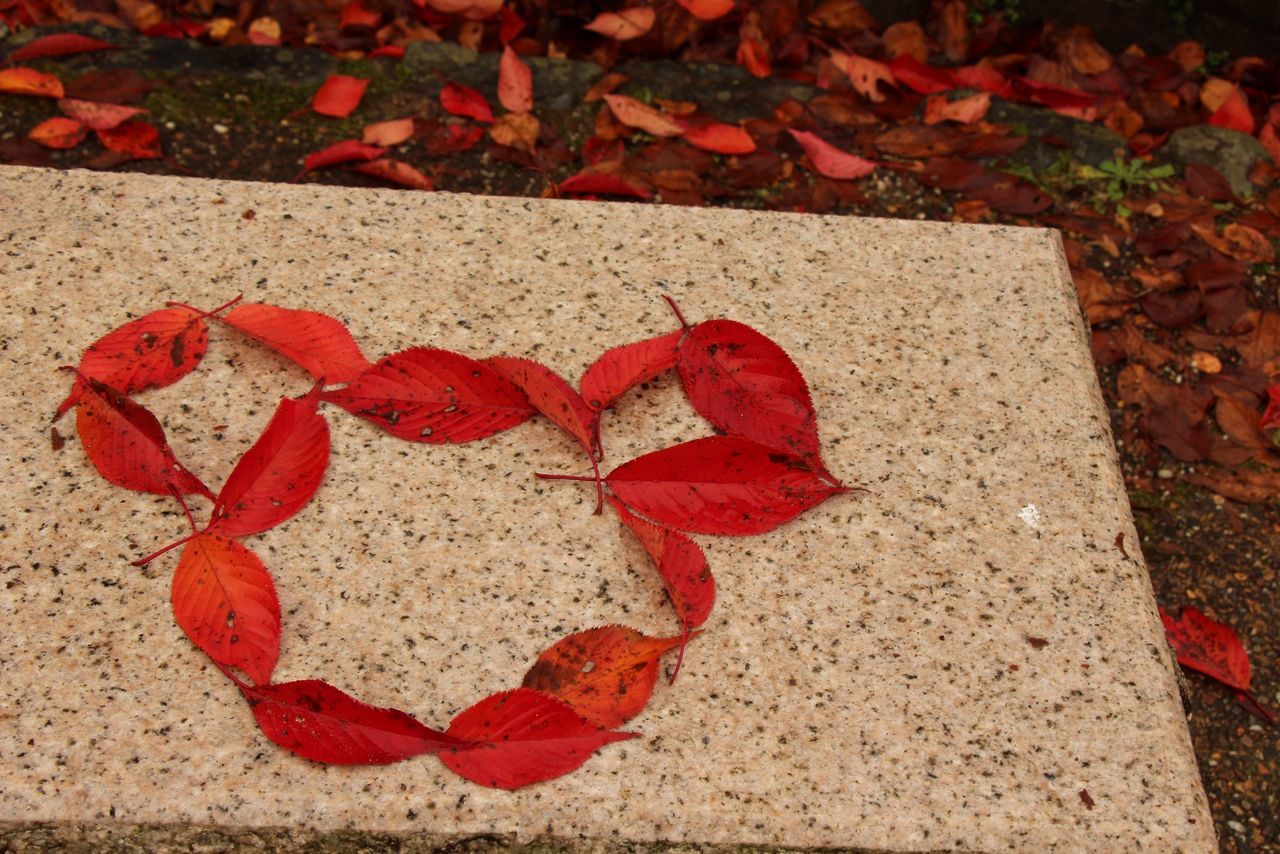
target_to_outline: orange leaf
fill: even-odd
[[[376,28],[381,20],[381,13],[367,9],[360,0],[351,0],[342,8],[339,25],[340,29],[345,29],[359,27]]]
[[[302,171],[294,178],[295,182],[313,170],[353,161],[367,161],[375,159],[385,154],[385,149],[375,146],[366,145],[356,140],[343,140],[321,151],[306,156]]]
[[[606,12],[600,14],[583,28],[619,41],[626,41],[645,35],[653,27],[656,17],[655,11],[648,7],[632,7],[616,13]]]
[[[790,130],[788,131],[804,149],[815,169],[824,176],[835,179],[853,179],[862,177],[874,170],[876,163],[842,151],[809,132]]]
[[[95,131],[99,140],[107,149],[120,153],[127,154],[136,159],[157,159],[162,157],[158,131],[153,125],[142,121],[130,121],[113,128]]]
[[[882,82],[891,85],[895,83],[894,75],[888,66],[883,63],[857,55],[836,51],[831,56],[832,62],[847,75],[855,90],[873,102],[882,102],[885,96],[879,91],[878,84]]]
[[[758,40],[742,36],[736,55],[736,62],[747,70],[754,76],[760,78],[767,77],[771,72],[771,65],[766,47]]]
[[[19,62],[37,58],[65,56],[87,52],[122,49],[121,47],[101,40],[72,33],[59,33],[39,37],[5,57],[7,62]]]
[[[146,109],[75,99],[60,99],[58,105],[65,115],[93,130],[111,130],[139,114],[147,113]]]
[[[512,113],[528,113],[532,111],[534,102],[532,73],[530,69],[510,46],[506,45],[499,63],[498,95],[500,103]]]
[[[315,112],[337,118],[345,118],[357,108],[368,84],[368,80],[342,75],[334,74],[329,76],[312,98],[312,107]]]
[[[354,166],[352,170],[413,189],[425,191],[431,191],[435,189],[431,179],[411,165],[402,161],[386,158],[376,160]]]
[[[693,16],[705,21],[715,20],[725,15],[733,9],[734,5],[733,0],[678,0],[679,4]]]
[[[699,126],[690,128],[684,132],[683,137],[686,141],[698,148],[716,153],[736,155],[748,154],[756,150],[756,145],[752,137],[741,127],[713,121]]]
[[[448,14],[455,14],[467,20],[477,21],[486,19],[498,13],[503,5],[503,0],[423,0],[426,5],[440,12]]]
[[[57,77],[24,67],[0,69],[0,93],[4,93],[59,98],[64,96],[63,85]]]
[[[492,123],[494,119],[491,109],[484,95],[474,89],[452,82],[446,82],[441,91],[440,96],[441,104],[444,110],[453,115],[468,117],[484,123]]]
[[[1236,130],[1248,134],[1252,134],[1255,126],[1255,122],[1244,93],[1238,86],[1233,86],[1231,91],[1221,105],[1211,115],[1208,123],[1213,126]]]
[[[540,123],[536,117],[527,112],[512,112],[500,116],[489,129],[490,137],[499,144],[530,152],[535,148],[540,130]]]
[[[61,117],[53,117],[42,122],[29,132],[28,137],[39,144],[48,148],[57,149],[70,149],[78,145],[85,137],[87,132],[84,126],[72,119]]]
[[[362,139],[363,144],[387,147],[392,147],[402,143],[409,139],[414,133],[414,122],[412,118],[397,119],[370,124],[364,128]]]
[[[672,118],[641,102],[624,95],[608,94],[603,97],[613,114],[622,124],[639,129],[658,137],[671,137],[681,135],[682,129]]]
[[[650,638],[632,629],[620,626],[609,626],[576,633],[564,638],[544,652],[524,676],[522,686],[556,698],[564,702],[585,719],[602,728],[615,728],[640,713],[649,700],[658,676],[658,663],[662,654],[680,645],[680,638]]]
[[[924,114],[924,124],[931,125],[946,121],[954,121],[964,124],[970,124],[980,120],[985,116],[990,106],[990,93],[982,92],[977,94],[954,101],[948,101],[945,95],[930,95],[926,102]]]

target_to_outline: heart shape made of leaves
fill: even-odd
[[[587,369],[577,388],[538,362],[504,355],[481,359],[437,348],[413,347],[369,363],[345,324],[322,313],[241,302],[239,297],[209,312],[175,302],[124,325],[90,345],[75,368],[73,386],[54,418],[75,407],[77,432],[92,464],[106,480],[128,489],[174,497],[185,511],[191,534],[134,563],[140,565],[181,546],[170,600],[178,625],[241,692],[262,732],[273,742],[311,761],[334,764],[383,764],[430,752],[462,777],[485,786],[513,789],[570,772],[607,744],[637,735],[616,729],[641,712],[654,691],[663,655],[677,650],[673,682],[688,644],[711,614],[716,588],[704,552],[688,534],[747,535],[767,532],[834,495],[850,491],[831,475],[821,457],[815,411],[804,377],[780,346],[749,326],[727,319],[689,325],[668,297],[680,329],[608,350]],[[368,705],[320,679],[272,683],[283,623],[271,571],[241,540],[279,525],[302,510],[323,481],[329,458],[329,429],[321,404],[337,406],[401,440],[433,445],[481,440],[538,416],[547,418],[574,440],[588,458],[593,475],[538,475],[595,483],[598,514],[606,502],[651,558],[682,630],[676,637],[651,637],[614,624],[567,635],[541,654],[515,689],[486,697],[458,714],[444,730],[430,728],[403,711]],[[208,321],[217,320],[299,365],[316,379],[308,394],[282,399],[262,434],[239,460],[216,495],[176,458],[158,419],[130,395],[177,382],[196,368],[208,349]],[[675,370],[691,403],[718,433],[649,453],[601,474],[600,417],[627,392]],[[212,502],[208,523],[198,526],[184,498],[195,493]]]

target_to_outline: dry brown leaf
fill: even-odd
[[[134,28],[140,31],[146,31],[165,22],[165,14],[156,4],[145,0],[116,0],[116,4],[122,14]]]
[[[536,147],[540,126],[537,118],[530,113],[508,113],[499,117],[489,129],[490,137],[499,144],[525,151],[530,152]]]
[[[1130,300],[1118,292],[1114,286],[1098,271],[1090,267],[1083,267],[1072,271],[1079,298],[1090,324],[1097,324],[1124,316],[1130,305]]]
[[[961,62],[967,58],[970,44],[970,37],[965,0],[947,0],[942,10],[939,20],[939,36],[945,56],[952,62]]]
[[[863,30],[873,29],[877,28],[877,22],[862,6],[857,0],[824,0],[808,17],[808,22],[813,25],[842,35],[846,35]]]
[[[908,54],[921,63],[928,63],[928,47],[925,34],[919,23],[912,21],[903,21],[890,25],[880,37],[887,54],[891,58]]]
[[[1111,68],[1113,61],[1111,55],[1096,42],[1088,28],[1079,26],[1072,28],[1067,37],[1060,42],[1058,48],[1058,57],[1078,73],[1088,75],[1100,74]]]
[[[1217,374],[1221,372],[1222,366],[1220,359],[1213,354],[1202,351],[1197,351],[1192,354],[1191,363],[1194,368],[1202,373],[1211,374]]]
[[[620,86],[630,79],[627,75],[616,72],[610,72],[603,77],[590,87],[583,99],[587,103],[603,99],[604,95],[612,93]]]
[[[1204,48],[1200,43],[1193,41],[1183,41],[1174,46],[1166,56],[1185,71],[1190,72],[1205,64],[1206,57]]]

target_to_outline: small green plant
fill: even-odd
[[[1016,23],[1022,16],[1021,4],[1020,0],[976,0],[968,6],[967,19],[971,25],[978,26],[989,16],[1000,14],[1007,23]]]
[[[1128,161],[1118,156],[1117,159],[1105,161],[1097,167],[1085,166],[1080,169],[1080,175],[1087,180],[1106,181],[1101,193],[1110,201],[1118,202],[1129,197],[1135,190],[1144,191],[1148,193],[1166,189],[1164,180],[1174,176],[1174,167],[1169,164],[1152,167],[1145,161],[1136,158]]]

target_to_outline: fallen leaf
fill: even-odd
[[[938,19],[939,37],[945,55],[949,61],[954,63],[963,61],[968,55],[971,40],[967,17],[966,0],[947,0]]]
[[[51,57],[59,57],[89,52],[123,49],[120,46],[98,39],[74,33],[57,33],[39,37],[9,54],[6,62],[22,62],[32,59]]]
[[[361,140],[363,144],[389,148],[400,144],[410,139],[415,131],[414,119],[410,117],[401,119],[378,122],[365,126]]]
[[[384,148],[364,144],[356,140],[343,140],[305,158],[303,168],[293,180],[297,181],[312,171],[354,161],[367,161],[376,159],[387,153]]]
[[[688,128],[682,134],[685,141],[703,150],[721,154],[738,155],[748,154],[756,150],[756,143],[749,133],[740,127],[713,121]]]
[[[682,129],[674,119],[643,103],[627,96],[607,93],[603,97],[615,117],[624,125],[642,130],[655,137],[669,137],[682,135]]]
[[[855,54],[836,51],[831,54],[832,63],[846,74],[855,90],[870,101],[878,103],[883,101],[885,96],[879,89],[879,83],[894,84],[895,78],[888,66],[883,63]]]
[[[315,378],[324,380],[326,384],[350,382],[371,367],[346,326],[336,319],[321,313],[284,308],[265,304],[245,303],[236,306],[221,319],[230,326],[281,354],[306,370]]]
[[[344,118],[350,115],[358,106],[368,85],[369,80],[338,74],[330,74],[312,98],[312,110],[323,115],[338,118]]]
[[[563,180],[558,189],[563,193],[579,195],[608,195],[623,196],[647,200],[652,198],[653,194],[649,189],[630,182],[614,174],[584,171]]]
[[[498,372],[523,392],[536,410],[579,441],[586,452],[594,458],[597,437],[596,426],[599,414],[589,406],[572,386],[552,370],[532,360],[515,357],[498,356],[486,359],[485,363]]]
[[[1007,173],[990,171],[973,180],[964,190],[967,195],[984,200],[992,209],[1007,213],[1027,215],[1043,212],[1053,204],[1053,199],[1035,185],[1021,177]]]
[[[0,69],[0,93],[4,93],[56,98],[64,97],[63,85],[57,77],[25,67]]]
[[[432,191],[436,188],[430,178],[409,163],[389,158],[382,158],[372,161],[355,165],[350,170],[412,189],[423,191]]]
[[[734,0],[676,0],[680,5],[693,16],[704,21],[709,21],[718,19],[729,13],[734,7]]]
[[[955,80],[949,71],[924,64],[909,54],[904,54],[893,59],[888,66],[893,78],[917,93],[926,94],[935,94],[955,88]]]
[[[241,669],[257,683],[268,683],[278,658],[281,635],[280,607],[272,579],[266,567],[252,551],[234,540],[207,532],[199,535],[185,546],[172,580],[171,601],[175,620],[192,642],[218,664]]]
[[[636,386],[650,381],[677,366],[680,341],[686,332],[682,328],[673,332],[609,349],[586,370],[580,382],[581,395],[588,405],[599,410],[608,408],[622,395]]]
[[[535,150],[540,130],[540,123],[536,117],[529,113],[508,113],[499,117],[489,129],[489,133],[492,139],[499,144],[529,152]]]
[[[93,130],[111,130],[140,114],[146,113],[146,109],[65,98],[58,101],[58,106],[66,116]]]
[[[499,102],[508,110],[514,113],[530,113],[534,104],[532,71],[509,45],[505,45],[499,64],[498,93]]]
[[[613,492],[629,508],[669,527],[697,533],[737,536],[768,532],[830,497],[849,491],[825,482],[799,460],[745,438],[733,436],[712,436],[675,445],[626,462],[611,472],[605,479]]]
[[[455,14],[467,20],[477,21],[487,19],[498,13],[502,7],[504,0],[423,0],[425,4],[440,12],[447,14]]]
[[[376,29],[381,22],[381,13],[367,8],[360,0],[351,0],[343,6],[340,14],[339,29],[365,28]]]
[[[888,26],[881,35],[881,42],[888,57],[893,58],[908,56],[920,63],[926,63],[928,56],[928,47],[923,29],[917,21],[911,20],[897,21]]]
[[[69,118],[59,117],[52,117],[41,122],[28,133],[28,138],[48,148],[55,149],[70,149],[80,144],[87,135],[87,130],[81,123]]]
[[[1111,68],[1113,64],[1112,56],[1094,39],[1088,27],[1078,26],[1071,28],[1066,37],[1058,42],[1058,52],[1061,60],[1077,73],[1085,75],[1096,75],[1101,74]]]
[[[634,733],[612,732],[598,728],[561,701],[531,690],[521,688],[488,697],[460,713],[449,726],[447,734],[459,740],[478,744],[472,749],[441,753],[440,758],[447,767],[468,780],[491,788],[513,789],[566,774],[578,768],[599,748],[610,743],[635,737]]]
[[[856,179],[871,173],[877,165],[872,161],[844,152],[810,132],[789,129],[787,130],[806,152],[816,171],[827,177],[842,180]]]
[[[367,705],[321,680],[304,680],[271,685],[250,686],[237,683],[263,733],[274,743],[304,758],[317,762],[339,765],[370,765],[391,763],[422,754],[463,751],[470,746],[467,741],[427,727],[403,711]]]
[[[523,678],[522,687],[561,700],[590,723],[603,729],[617,727],[639,714],[648,702],[658,678],[659,660],[664,653],[681,645],[681,638],[650,638],[633,629],[615,625],[581,631],[567,636],[542,653]]]
[[[1213,112],[1208,121],[1208,125],[1236,130],[1246,134],[1253,134],[1255,122],[1244,93],[1239,87],[1234,87],[1233,92],[1221,106]]]
[[[231,537],[243,536],[267,530],[280,524],[296,514],[311,498],[322,480],[329,458],[330,443],[327,422],[316,410],[322,387],[317,383],[309,393],[298,399],[283,398],[259,439],[243,455],[225,482],[218,496],[207,531]]]
[[[247,30],[247,35],[251,43],[260,46],[277,46],[281,45],[282,29],[280,24],[275,18],[264,16],[251,21]]]
[[[207,350],[208,332],[203,315],[188,307],[174,307],[153,312],[126,324],[99,339],[87,348],[78,365],[78,372],[126,395],[152,388],[169,386],[196,368]],[[82,385],[78,379],[73,390],[58,408],[55,419],[74,406]]]
[[[595,32],[618,41],[625,41],[641,37],[651,30],[656,20],[656,12],[651,7],[632,7],[616,12],[602,12],[589,23],[585,25],[584,29]]]
[[[954,121],[964,124],[971,124],[982,119],[989,110],[991,93],[983,92],[953,101],[948,101],[944,95],[929,96],[926,102],[923,120],[926,125],[936,124],[943,121]]]
[[[402,439],[429,444],[458,443],[483,438],[521,424],[536,413],[525,394],[492,367],[461,354],[439,349],[413,348],[385,357],[343,389],[323,391],[320,399],[339,406]]]
[[[101,475],[111,483],[131,490],[162,495],[181,494],[200,494],[212,500],[212,494],[200,480],[177,461],[158,419],[148,410],[119,391],[83,374],[77,381],[82,391],[76,402],[76,427],[87,456]]]
[[[135,159],[158,159],[163,156],[160,146],[159,132],[152,124],[138,120],[123,123],[113,128],[94,131],[97,137],[104,147],[112,151],[127,155]]]
[[[1013,95],[1013,88],[1008,78],[998,69],[980,63],[973,65],[951,69],[951,77],[957,87],[961,87],[979,89],[1009,100]]]
[[[1177,654],[1179,663],[1205,674],[1239,691],[1250,691],[1251,669],[1247,653],[1235,631],[1229,626],[1211,619],[1194,607],[1186,606],[1176,619],[1161,607],[1160,614],[1168,641]]]
[[[440,99],[442,107],[450,114],[467,117],[486,123],[491,123],[495,120],[492,111],[483,94],[475,90],[457,83],[447,82],[441,90]]]
[[[1239,202],[1228,180],[1216,169],[1206,164],[1196,163],[1187,163],[1185,175],[1188,193],[1213,202]]]

